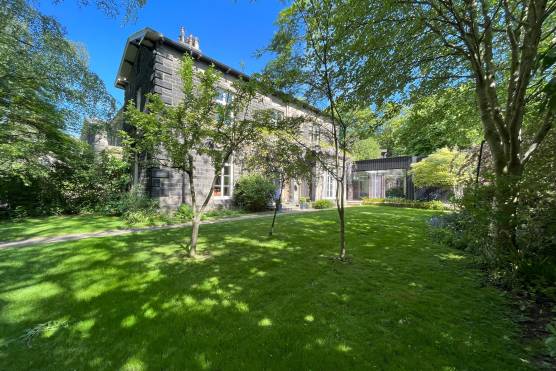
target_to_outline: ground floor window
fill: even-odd
[[[357,172],[354,177],[354,198],[359,199],[365,197],[376,198],[399,197],[405,197],[407,192],[406,177],[406,170],[394,169],[392,170]]]
[[[336,197],[336,181],[332,175],[332,174],[326,172],[324,176],[324,192],[323,198],[331,199]]]
[[[232,196],[233,188],[233,162],[231,158],[229,161],[225,163],[222,169],[219,180],[216,183],[213,190],[213,196],[221,198],[229,198]]]

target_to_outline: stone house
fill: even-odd
[[[237,70],[202,53],[198,38],[191,35],[186,37],[182,27],[179,39],[175,41],[150,28],[146,28],[128,37],[116,78],[115,86],[125,91],[125,101],[133,100],[139,109],[144,109],[146,93],[158,93],[166,104],[177,104],[182,98],[181,83],[178,72],[180,61],[185,52],[195,58],[195,67],[203,71],[211,65],[222,73],[223,77],[219,83],[221,94],[218,99],[225,103],[233,81],[239,78],[250,78]],[[170,168],[141,168],[137,160],[133,173],[134,182],[143,185],[150,196],[159,199],[161,208],[172,209],[189,200],[188,182],[187,175]],[[301,101],[278,93],[274,95],[261,95],[253,105],[255,109],[271,109],[286,117],[311,117],[303,128],[304,141],[318,144],[320,139],[319,127],[326,124],[327,118],[317,109]],[[334,200],[336,192],[336,183],[332,176],[315,164],[312,178],[307,181],[292,180],[285,188],[283,198],[288,203],[297,204],[301,196],[313,200],[326,198]],[[243,164],[242,153],[234,153],[233,158],[222,170],[221,181],[213,188],[212,207],[226,207],[231,205],[234,185],[240,176],[247,171]],[[196,186],[199,191],[209,191],[215,171],[208,159],[200,156],[196,160],[197,175]],[[124,130],[133,130],[128,127],[124,124]],[[201,192],[201,199],[206,195]]]

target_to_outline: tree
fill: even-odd
[[[294,179],[298,180],[307,179],[311,176],[314,160],[310,158],[312,154],[307,151],[295,141],[289,140],[287,136],[281,135],[280,129],[266,134],[262,140],[253,148],[250,156],[247,161],[249,168],[260,172],[270,179],[275,179],[278,183],[278,191],[275,195],[275,204],[273,217],[269,233],[269,237],[273,234],[277,213],[281,206],[283,189],[286,182]],[[276,126],[282,129],[289,127],[299,128],[301,126],[295,122],[300,118],[285,118],[278,122]],[[294,135],[302,135],[297,131]]]
[[[379,158],[381,153],[381,149],[379,144],[375,138],[369,136],[369,138],[356,141],[353,145],[351,152],[354,160],[358,161],[359,160],[363,160],[370,159]]]
[[[554,76],[556,45],[553,38],[554,33],[556,2],[552,0],[532,0],[458,1],[428,0],[386,1],[353,0],[343,2],[336,23],[340,33],[351,35],[343,45],[345,58],[342,65],[350,69],[358,82],[357,93],[362,97],[376,99],[378,103],[387,98],[399,99],[411,95],[427,94],[441,88],[470,82],[473,86],[485,137],[492,154],[496,178],[496,207],[499,216],[496,221],[496,244],[499,251],[504,251],[513,257],[517,256],[515,236],[516,226],[515,211],[518,192],[517,186],[525,167],[554,124],[556,107],[556,80]],[[538,124],[534,133],[528,139],[522,136],[527,114]]]
[[[222,75],[211,66],[204,71],[196,69],[193,58],[185,53],[179,69],[184,97],[176,106],[165,105],[158,94],[151,94],[147,96],[146,112],[139,111],[131,101],[127,107],[126,116],[128,120],[137,130],[139,135],[132,138],[126,137],[126,144],[146,151],[158,162],[164,166],[176,169],[186,174],[189,182],[189,189],[193,213],[191,238],[189,246],[189,256],[195,257],[200,221],[211,199],[214,186],[220,178],[222,169],[231,158],[232,154],[244,146],[257,140],[260,130],[266,123],[257,120],[256,112],[252,111],[250,106],[256,98],[255,82],[238,79],[233,84],[233,91],[226,92],[226,104],[218,103],[216,99],[219,92],[218,84]],[[214,176],[209,190],[200,188],[195,180],[198,178],[197,161],[201,157],[206,158],[214,169]]]
[[[4,183],[14,182],[24,186],[11,189],[22,192],[24,187],[41,188],[40,184],[45,184],[57,164],[71,164],[76,147],[73,139],[68,133],[77,133],[84,116],[103,118],[108,117],[113,113],[114,102],[99,77],[90,71],[84,48],[67,40],[62,27],[55,19],[42,14],[23,0],[0,0],[0,105],[0,181]],[[18,198],[16,194],[10,193],[10,199]]]
[[[339,225],[339,259],[344,261],[346,254],[345,229],[345,195],[347,174],[348,152],[356,133],[356,124],[359,120],[354,119],[365,107],[356,100],[352,100],[350,94],[353,84],[349,77],[350,73],[340,62],[342,58],[340,46],[343,41],[335,31],[336,2],[331,0],[317,1],[298,0],[281,12],[277,22],[279,29],[266,51],[276,54],[275,58],[265,67],[265,72],[278,88],[295,95],[302,95],[311,103],[326,107],[325,111],[326,119],[314,121],[320,128],[321,142],[316,146],[305,143],[300,143],[313,152],[320,166],[333,177],[336,183],[336,201]]]
[[[419,162],[412,164],[410,173],[412,174],[414,184],[418,187],[437,187],[450,189],[461,183],[461,176],[460,171],[464,160],[464,156],[458,152],[443,148],[435,152]]]
[[[461,86],[457,88],[446,88],[433,95],[420,98],[415,98],[413,103],[401,109],[399,113],[393,117],[385,120],[382,129],[382,139],[386,140],[389,152],[401,155],[409,155],[426,156],[444,147],[455,149],[467,149],[480,142],[483,135],[479,116],[476,107],[473,91],[467,86]]]

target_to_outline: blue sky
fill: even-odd
[[[111,94],[117,99],[119,105],[123,105],[123,91],[114,87],[114,81],[127,38],[136,31],[148,26],[170,37],[177,39],[180,26],[185,26],[187,34],[192,33],[199,37],[201,50],[206,54],[224,63],[250,74],[263,69],[267,58],[258,59],[253,56],[257,50],[266,46],[271,39],[276,29],[274,23],[280,10],[285,6],[281,0],[194,0],[148,0],[146,6],[138,11],[138,15],[135,21],[124,24],[122,19],[112,19],[92,6],[80,7],[77,0],[65,0],[60,5],[45,0],[39,5],[44,14],[54,16],[66,28],[69,39],[83,43],[89,52],[91,70],[98,74],[104,81]]]

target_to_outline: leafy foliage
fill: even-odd
[[[21,0],[1,0],[0,5],[0,93],[0,116],[2,120],[0,127],[0,178],[19,178],[23,184],[29,184],[30,179],[48,176],[55,161],[66,162],[71,155],[72,141],[64,132],[69,131],[77,132],[79,124],[84,116],[103,118],[108,117],[113,111],[113,100],[107,92],[100,78],[89,70],[86,52],[83,47],[67,40],[62,27],[55,19],[43,15],[25,1]]]
[[[274,192],[274,214],[269,232],[269,236],[273,234],[273,230],[276,222],[276,215],[282,204],[282,193],[287,181],[293,180],[300,181],[311,178],[313,167],[316,161],[313,156],[313,152],[308,150],[298,143],[298,139],[302,134],[299,129],[303,126],[301,121],[303,117],[295,118],[284,118],[276,122],[277,129],[262,135],[261,140],[254,145],[247,159],[247,165],[250,169],[258,171],[265,175],[268,179],[272,179],[278,182],[277,192]],[[261,116],[268,113],[260,112]]]
[[[276,191],[276,187],[274,183],[258,173],[250,175],[243,176],[239,179],[234,188],[234,200],[235,204],[244,209],[250,211],[263,211],[268,209],[274,197]]]
[[[545,344],[548,349],[548,353],[553,357],[556,357],[556,321],[551,323],[547,325],[547,330],[549,331],[549,335],[545,340]]]
[[[497,218],[501,217],[493,206],[495,202],[496,187],[492,180],[492,174],[485,174],[481,183],[466,186],[462,199],[457,200],[458,212],[446,217],[444,225],[437,234],[440,239],[451,246],[471,252],[475,257],[477,262],[488,271],[491,279],[509,287],[522,288],[542,297],[556,299],[556,268],[556,219],[553,211],[556,206],[556,198],[554,192],[554,181],[553,152],[543,150],[534,158],[520,185],[520,196],[516,201],[516,219],[520,225],[516,231],[516,243],[519,248],[519,254],[513,254],[504,249],[497,249],[494,243],[494,231],[492,227]]]
[[[369,138],[356,141],[352,147],[351,152],[354,160],[363,160],[370,159],[379,158],[381,153],[380,146],[375,138],[369,136]]]
[[[413,208],[435,210],[446,210],[450,209],[450,206],[445,204],[442,202],[437,200],[427,201],[410,200],[403,198],[399,197],[377,198],[370,198],[366,197],[362,199],[362,205],[376,205],[376,204],[392,206]]]
[[[74,139],[68,139],[68,155],[65,162],[54,160],[46,173],[26,178],[25,183],[21,178],[16,176],[0,178],[0,199],[10,207],[7,211],[8,216],[27,215],[44,215],[61,213],[98,212],[109,214],[122,214],[114,205],[124,193],[129,184],[129,176],[127,163],[107,152],[96,154],[86,145]]]
[[[508,250],[507,255],[514,256],[513,269],[519,270],[520,247],[516,244],[519,225],[517,205],[522,177],[533,156],[554,126],[556,118],[555,101],[556,46],[553,36],[556,23],[556,4],[553,0],[493,1],[481,0],[473,2],[432,0],[399,2],[391,1],[348,0],[332,2],[333,22],[327,23],[341,43],[337,44],[344,52],[335,54],[344,58],[336,63],[349,72],[345,78],[352,88],[345,96],[375,102],[380,106],[386,101],[421,101],[424,96],[430,96],[448,88],[471,88],[487,143],[493,160],[496,193],[492,208],[496,209],[493,227],[495,231],[493,242],[501,250]],[[426,145],[410,143],[413,150],[427,152],[433,148],[436,140]],[[457,132],[458,125],[453,123],[449,126]],[[535,127],[526,136],[527,127]],[[456,112],[471,110],[470,106]]]
[[[412,164],[410,174],[412,175],[414,184],[418,187],[429,187],[427,186],[450,188],[461,182],[459,174],[464,158],[460,153],[443,148],[430,155],[419,162]]]
[[[331,200],[325,199],[320,199],[318,200],[317,200],[312,203],[312,207],[315,209],[324,209],[331,208],[335,205],[334,204]]]
[[[381,141],[391,154],[402,155],[413,155],[426,156],[442,148],[459,149],[465,149],[480,142],[482,135],[482,130],[474,96],[469,86],[464,85],[457,88],[448,88],[430,96],[413,98],[414,103],[404,108],[394,116],[385,118],[380,131],[380,137]]]

